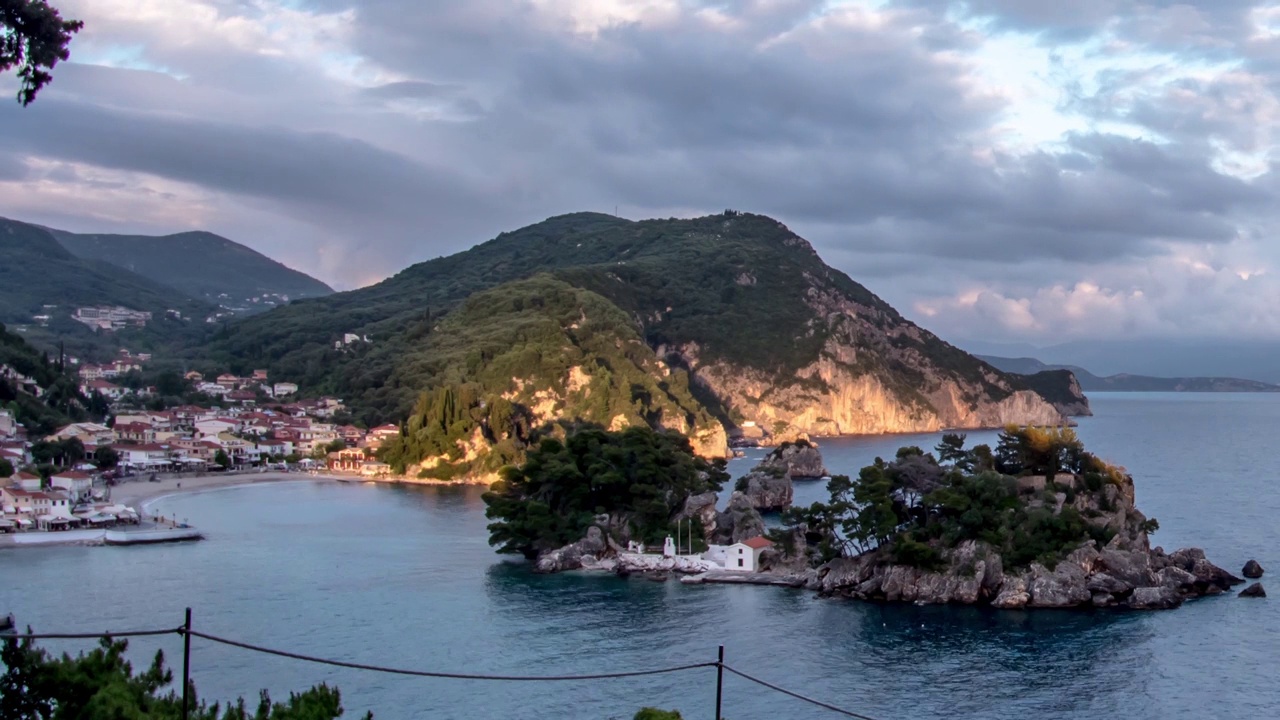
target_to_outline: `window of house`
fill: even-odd
[[[744,565],[744,560],[741,558],[739,558],[738,561],[738,565],[739,567],[743,567]]]

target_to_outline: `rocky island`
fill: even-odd
[[[1223,593],[1243,580],[1210,562],[1199,548],[1166,551],[1149,543],[1159,524],[1136,509],[1132,476],[1088,452],[1068,427],[1006,427],[995,450],[983,444],[966,449],[964,435],[946,434],[933,453],[906,446],[890,461],[878,459],[855,477],[835,476],[829,482],[830,501],[785,511],[786,526],[759,543],[759,568],[768,583],[806,587],[827,596],[886,602],[987,605],[999,608],[1113,607],[1135,609],[1172,609],[1188,599]],[[714,575],[718,567],[710,559],[717,548],[766,535],[755,504],[782,505],[781,499],[734,491],[724,512],[716,511],[716,493],[727,479],[722,465],[698,458],[683,437],[636,428],[618,434],[596,429],[571,435],[566,442],[548,441],[520,469],[513,469],[486,494],[492,542],[502,551],[523,553],[544,573],[588,567],[625,572],[636,569]],[[637,560],[636,543],[659,546],[667,536],[688,537],[680,551],[655,561]],[[784,458],[810,454],[781,447],[744,479],[746,488]]]

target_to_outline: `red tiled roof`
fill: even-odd
[[[761,536],[758,536],[741,541],[743,544],[753,549],[762,549],[774,545],[773,542]]]

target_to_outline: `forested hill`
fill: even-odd
[[[98,261],[78,258],[58,243],[49,231],[36,225],[0,219],[0,287],[0,323],[31,324],[36,315],[50,315],[50,328],[75,336],[92,332],[69,317],[78,306],[103,305],[120,305],[132,310],[146,310],[155,315],[152,329],[189,324],[164,318],[167,310],[176,310],[185,317],[202,324],[213,307],[138,275]]]
[[[927,427],[999,421],[1002,410],[991,409],[1027,386],[915,326],[861,285],[823,263],[809,244],[776,221],[763,216],[729,212],[703,218],[632,221],[592,212],[559,216],[497,237],[464,252],[415,265],[375,286],[300,302],[236,323],[200,353],[208,360],[242,368],[269,366],[273,373],[297,378],[309,390],[339,393],[369,422],[401,419],[427,379],[398,368],[411,349],[437,328],[440,317],[477,291],[543,272],[608,299],[626,314],[642,338],[665,360],[706,372],[697,384],[730,423],[752,418],[746,403],[724,384],[723,374],[733,368],[745,370],[753,388],[738,388],[771,407],[758,419],[771,425],[789,424],[795,415],[806,431],[881,431],[899,427]],[[835,398],[830,390],[849,378],[862,378],[858,391],[868,401],[898,403],[891,422],[882,424],[861,409],[845,406],[858,396],[843,394],[842,406],[819,407]],[[347,333],[369,338],[336,350],[333,345]],[[1004,408],[1013,414],[1031,409],[1032,399],[1023,394],[1021,408]]]
[[[188,232],[162,236],[98,234],[82,234],[51,230],[58,241],[72,253],[82,258],[107,262],[168,286],[196,299],[218,305],[254,310],[266,309],[290,299],[328,295],[334,292],[327,285],[236,242],[209,232]]]

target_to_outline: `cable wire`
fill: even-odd
[[[773,690],[828,710],[840,714],[860,720],[874,720],[873,718],[820,701],[783,688],[735,669],[727,665],[722,665],[724,670],[752,682]]]
[[[0,633],[0,640],[18,640],[29,639],[33,640],[56,639],[91,639],[125,637],[154,636],[172,634],[181,634],[182,628],[174,629],[146,630],[113,632],[79,633],[47,633],[13,634]]]
[[[457,679],[509,681],[566,681],[623,678],[662,674],[716,666],[717,662],[713,661],[651,670],[581,675],[537,676],[489,675],[424,671],[363,664],[323,658],[258,646],[191,630],[189,635],[214,642],[266,654],[326,665],[393,674],[422,677]]]

